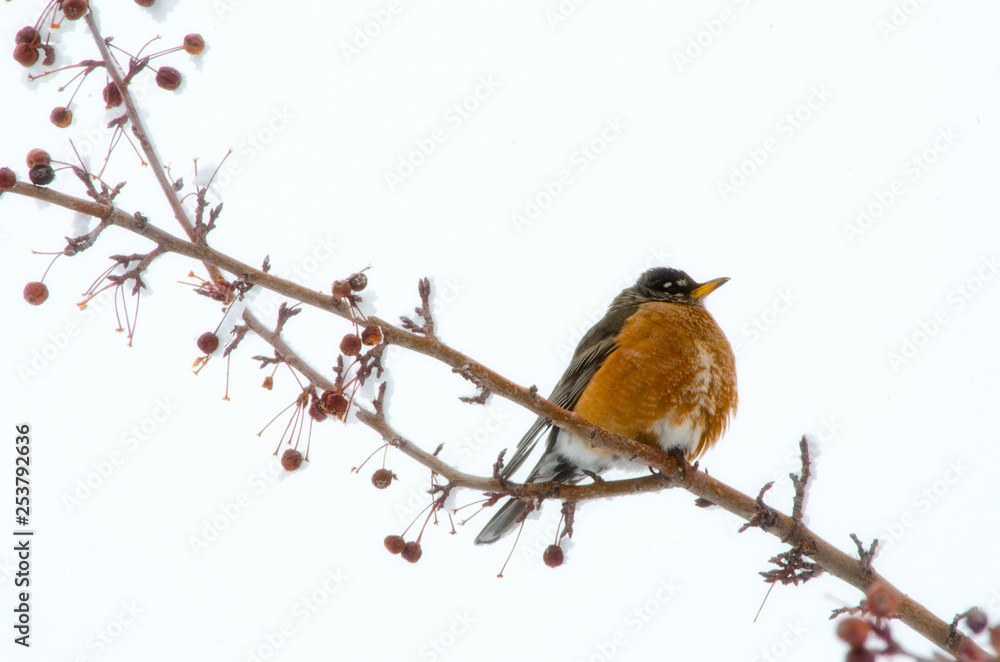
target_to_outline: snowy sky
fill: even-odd
[[[999,621],[996,418],[1000,292],[998,21],[996,2],[843,1],[833,5],[785,1],[649,2],[287,2],[158,0],[154,9],[106,2],[100,24],[128,52],[160,34],[157,50],[200,32],[209,46],[200,58],[178,53],[157,61],[180,69],[185,83],[172,94],[141,75],[133,85],[162,158],[190,186],[233,150],[212,191],[226,202],[212,245],[256,266],[269,254],[275,272],[317,289],[370,264],[364,309],[390,320],[413,312],[418,277],[432,278],[441,339],[521,384],[551,390],[577,341],[617,292],[650,265],[678,266],[699,280],[730,276],[707,305],[737,349],[741,408],[724,440],[702,463],[713,475],[749,494],[776,478],[769,503],[790,510],[799,436],[813,434],[818,451],[807,514],[815,532],[848,551],[851,533],[885,541],[875,567],[945,620],[977,603]],[[529,522],[503,580],[496,577],[510,546],[473,547],[483,515],[451,536],[446,522],[424,533],[422,561],[412,566],[383,550],[383,536],[400,532],[426,503],[427,471],[394,452],[386,463],[401,479],[383,492],[350,471],[381,443],[367,427],[326,422],[315,427],[309,468],[285,476],[272,454],[284,423],[255,434],[297,395],[288,372],[279,372],[270,393],[250,356],[271,351],[252,337],[233,358],[227,403],[223,360],[192,376],[196,337],[219,324],[220,307],[180,284],[198,264],[168,255],[149,268],[134,347],[127,347],[107,295],[80,312],[75,304],[114,254],[150,250],[146,241],[113,229],[85,254],[58,261],[46,279],[52,295],[37,309],[22,301],[23,285],[40,277],[63,237],[83,232],[91,221],[7,194],[0,203],[0,283],[8,314],[4,326],[2,494],[13,494],[15,424],[32,428],[32,648],[15,647],[9,625],[0,657],[13,660],[504,660],[839,660],[846,652],[827,619],[831,609],[858,602],[860,593],[832,577],[774,590],[756,623],[752,622],[767,588],[757,575],[783,545],[717,509],[700,510],[679,490],[581,506],[565,566],[553,571],[540,562],[559,515],[557,503]],[[473,389],[447,368],[423,357],[392,352],[390,418],[400,432],[469,472],[487,473],[499,450],[515,444],[534,416],[501,399],[477,408],[457,401]],[[69,100],[68,74],[27,84],[26,71],[7,56],[0,68],[0,161],[26,179],[25,154],[36,146],[71,161],[70,138],[92,168],[99,168],[110,135],[97,71],[76,96],[71,128],[52,127],[48,111]],[[172,232],[179,231],[148,170],[123,143],[115,151],[105,179],[129,182],[118,203]],[[285,328],[288,341],[320,368],[332,366],[346,323],[308,309]],[[61,64],[97,56],[83,23],[63,26],[54,39]],[[39,1],[14,0],[0,9],[0,31],[8,41],[41,10]],[[11,621],[16,563],[12,536],[0,546],[0,606]],[[915,651],[930,655],[931,645],[898,625],[899,636]],[[269,321],[279,299],[260,292],[252,304]],[[80,183],[62,170],[52,186],[82,196]],[[0,536],[14,531],[13,499],[6,497]]]

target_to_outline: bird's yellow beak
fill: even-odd
[[[731,279],[727,277],[723,277],[708,281],[700,285],[689,294],[692,299],[698,300],[703,298]]]

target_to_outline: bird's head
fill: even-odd
[[[718,278],[702,283],[697,282],[681,270],[664,267],[656,267],[648,270],[641,275],[634,286],[626,290],[622,294],[629,293],[628,299],[637,303],[652,301],[660,301],[692,305],[703,305],[703,298],[728,281],[728,277]]]

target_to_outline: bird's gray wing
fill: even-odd
[[[638,305],[613,305],[603,318],[583,336],[574,353],[573,358],[548,399],[566,410],[573,410],[590,381],[606,360],[617,348],[617,337],[628,318],[638,310]],[[501,473],[502,477],[508,478],[520,467],[536,446],[541,435],[552,427],[551,421],[539,416],[520,441],[516,451]],[[546,444],[546,452],[550,451],[554,444],[558,429],[553,427]]]

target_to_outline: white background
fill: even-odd
[[[563,370],[570,350],[612,297],[648,266],[668,264],[699,278],[730,277],[707,304],[739,352],[740,410],[725,438],[702,464],[715,476],[751,494],[775,478],[768,502],[788,511],[799,436],[813,434],[819,451],[807,514],[816,532],[847,551],[851,532],[885,541],[876,568],[945,619],[978,603],[1000,620],[996,475],[1000,227],[997,222],[998,56],[996,3],[891,1],[655,3],[555,3],[367,2],[321,3],[218,0],[198,3],[105,3],[100,24],[128,52],[160,34],[157,50],[199,31],[209,44],[201,58],[179,53],[161,59],[186,77],[176,94],[156,89],[148,72],[133,83],[163,159],[191,187],[197,157],[202,182],[230,147],[235,150],[217,184],[226,205],[212,245],[257,266],[268,253],[275,270],[317,290],[370,263],[365,309],[390,320],[413,311],[418,277],[433,278],[441,339],[515,380],[547,393]],[[13,531],[13,440],[15,423],[32,425],[32,649],[22,650],[4,625],[3,660],[448,660],[843,659],[828,612],[861,599],[857,591],[830,577],[774,590],[755,624],[753,620],[767,587],[756,574],[783,545],[716,509],[698,510],[682,490],[584,505],[563,568],[548,570],[539,559],[559,514],[555,503],[528,524],[503,580],[496,578],[510,541],[486,548],[471,545],[485,514],[451,536],[447,523],[428,527],[417,566],[384,552],[382,537],[402,530],[423,505],[427,472],[393,452],[387,461],[401,479],[383,492],[350,471],[381,443],[357,423],[317,425],[308,469],[284,476],[271,455],[286,418],[258,438],[256,431],[295,397],[297,387],[285,371],[268,393],[250,356],[271,351],[250,337],[232,360],[229,403],[223,401],[225,362],[217,358],[194,378],[195,338],[219,323],[219,306],[177,283],[200,265],[168,255],[149,268],[134,347],[127,347],[107,296],[80,313],[76,304],[112,254],[150,250],[148,242],[114,229],[83,255],[58,261],[46,280],[52,296],[38,309],[21,301],[23,284],[41,277],[52,252],[91,221],[8,194],[0,202],[3,338],[2,531]],[[495,398],[486,409],[457,402],[473,388],[432,360],[399,352],[389,362],[391,422],[405,435],[469,471],[486,473],[500,449],[515,444],[533,416]],[[74,126],[57,130],[47,118],[70,74],[26,84],[26,71],[7,57],[0,66],[0,160],[25,179],[24,154],[37,146],[68,162],[71,137],[94,170],[107,147],[102,72],[95,72],[76,97]],[[129,182],[118,204],[178,233],[151,176],[124,142],[115,151],[105,179]],[[288,341],[321,368],[332,366],[346,323],[309,309],[287,326]],[[61,64],[97,56],[82,22],[53,36]],[[13,622],[13,540],[0,544],[0,624]],[[16,0],[0,9],[0,32],[7,41],[38,14],[40,3]],[[893,629],[913,650],[928,656],[934,647],[899,625]],[[386,181],[404,159],[420,163],[395,187]],[[53,187],[83,196],[72,174],[61,170]],[[532,202],[546,207],[527,224],[514,223]],[[274,299],[262,292],[255,305],[273,320]],[[478,498],[463,491],[455,506]]]

